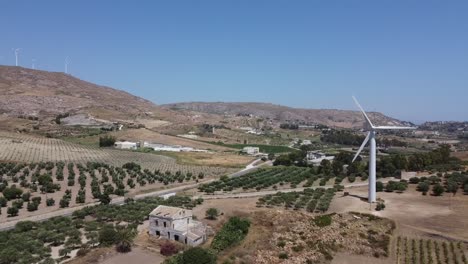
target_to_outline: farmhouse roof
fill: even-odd
[[[167,206],[163,205],[160,205],[150,213],[150,216],[153,216],[167,218],[172,218],[172,219],[190,216],[192,215],[192,211],[190,210],[185,209],[176,207]]]

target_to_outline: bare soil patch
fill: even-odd
[[[407,191],[400,193],[393,193],[381,192],[377,193],[377,197],[384,200],[386,207],[384,211],[377,212],[371,211],[369,205],[366,201],[367,193],[367,187],[359,187],[347,189],[351,195],[343,197],[336,196],[331,205],[329,211],[336,212],[356,211],[370,213],[395,220],[399,227],[397,232],[402,235],[406,235],[410,232],[416,233],[437,234],[457,239],[468,240],[468,205],[468,196],[459,193],[455,196],[445,193],[442,197],[437,197],[429,195],[425,196],[415,190],[415,186],[410,185]]]

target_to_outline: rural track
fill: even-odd
[[[303,187],[286,189],[272,190],[260,191],[250,192],[230,193],[215,195],[203,195],[199,197],[207,200],[214,199],[219,199],[240,198],[246,198],[263,196],[273,194],[280,192],[286,193],[291,192],[300,192],[306,189],[311,189],[322,188],[326,189],[333,188],[335,185],[326,185],[322,186],[317,186]],[[355,183],[344,185],[345,188],[351,188],[367,186],[369,182],[365,182]],[[391,177],[380,180],[382,183],[386,183],[390,181],[397,181],[400,179],[395,179],[394,177]],[[417,177],[423,177],[422,175]]]
[[[8,230],[14,228],[17,223],[23,221],[30,221],[37,222],[44,221],[51,218],[61,216],[71,216],[73,212],[77,211],[86,207],[97,205],[100,203],[98,202],[94,202],[92,203],[88,203],[84,205],[67,208],[32,216],[25,217],[23,218],[0,223],[0,231]],[[138,194],[132,197],[132,198],[137,200],[149,197],[162,196],[167,194],[179,192],[195,188],[202,184],[213,182],[218,179],[212,179],[192,184],[179,186],[177,187],[161,190],[146,193]],[[260,164],[255,166],[254,164],[260,160],[258,159],[250,163],[243,169],[227,176],[232,177],[238,177],[255,170],[261,167],[271,165],[271,161]],[[109,203],[119,205],[123,204],[126,197],[116,197]]]

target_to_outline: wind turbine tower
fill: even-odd
[[[32,59],[32,69],[35,69],[35,59]]]
[[[15,57],[16,61],[15,65],[18,66],[18,60],[20,48],[15,48],[17,49],[13,49],[14,53],[15,53]]]
[[[414,127],[408,127],[386,126],[374,126],[361,106],[355,97],[353,96],[354,101],[362,113],[365,119],[368,129],[367,135],[352,161],[353,163],[370,140],[369,165],[369,173],[368,202],[371,203],[376,202],[376,150],[376,132],[380,130],[410,130],[417,129]]]
[[[68,74],[68,65],[70,61],[69,62],[69,57],[67,56],[65,60],[65,73]]]

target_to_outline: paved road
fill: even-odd
[[[70,216],[73,212],[84,208],[88,206],[98,205],[100,202],[93,202],[85,205],[72,207],[59,210],[38,215],[31,216],[5,222],[0,223],[0,231],[11,229],[20,221],[35,221],[33,222],[43,221],[54,217],[61,216]],[[167,194],[179,192],[195,188],[202,184],[209,183],[217,179],[208,180],[192,184],[179,186],[177,187],[166,189],[151,192],[135,195],[132,199],[142,199],[148,197],[162,196]],[[267,166],[271,165],[271,161],[269,162],[262,163],[256,166],[253,165],[259,160],[255,160],[245,168],[239,171],[229,175],[229,177],[238,177],[245,174],[255,170],[263,166]],[[111,204],[123,204],[125,197],[119,197],[112,199]]]

